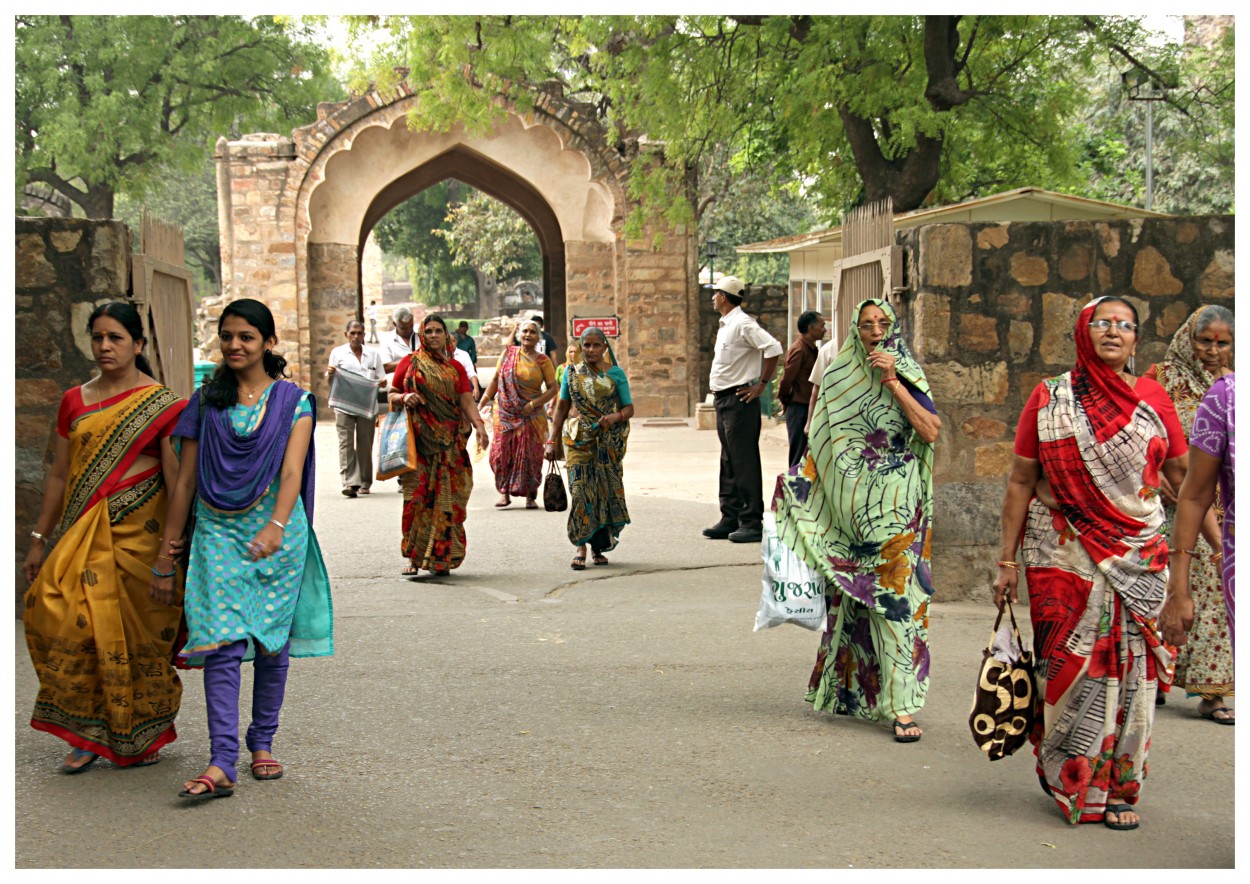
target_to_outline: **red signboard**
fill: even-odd
[[[573,337],[580,337],[585,330],[592,327],[602,330],[607,337],[614,338],[619,337],[619,317],[611,316],[609,317],[575,317],[571,320],[572,332]]]

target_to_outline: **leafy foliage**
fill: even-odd
[[[302,124],[312,117],[316,102],[341,96],[341,88],[325,74],[327,50],[309,40],[305,25],[289,30],[273,18],[224,16],[57,16],[18,15],[15,22],[16,139],[17,191],[30,182],[44,182],[75,202],[88,217],[111,217],[116,193],[124,190],[137,199],[169,171],[197,171],[217,136],[233,132]]]
[[[498,279],[511,275],[531,279],[542,277],[542,260],[536,237],[526,221],[511,208],[479,191],[474,190],[465,201],[449,207],[445,219],[446,225],[431,231],[446,242],[455,264],[475,268],[486,276]]]
[[[402,203],[380,220],[373,230],[379,245],[386,254],[400,256],[409,259],[409,278],[413,285],[414,296],[430,303],[464,304],[472,302],[477,295],[476,279],[471,269],[456,264],[446,240],[434,233],[444,227],[449,202],[459,199],[465,185],[451,178],[433,185]]]

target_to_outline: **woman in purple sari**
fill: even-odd
[[[285,360],[271,351],[277,342],[272,314],[261,302],[241,298],[226,305],[218,324],[223,363],[187,405],[173,434],[183,439],[179,473],[172,494],[161,548],[167,548],[182,535],[193,498],[195,510],[184,606],[188,635],[180,655],[192,666],[203,665],[212,759],[204,774],[187,782],[179,796],[192,800],[231,796],[237,781],[240,672],[243,660],[254,659],[252,718],[247,734],[252,776],[258,780],[280,779],[284,768],[270,753],[283,698],[290,656],[325,656],[333,652],[329,582],[312,526],[313,502],[315,399],[284,379]],[[172,592],[172,574],[155,575],[151,592],[159,600]]]
[[[1231,644],[1235,652],[1234,608],[1235,548],[1234,483],[1235,461],[1235,372],[1219,377],[1210,387],[1195,415],[1190,436],[1189,469],[1178,493],[1166,600],[1160,618],[1160,627],[1166,641],[1179,646],[1185,644],[1194,620],[1194,606],[1190,591],[1190,563],[1202,520],[1214,500],[1217,481],[1224,514],[1220,547],[1222,551],[1221,574]]]

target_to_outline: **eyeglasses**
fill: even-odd
[[[1104,319],[1090,321],[1089,326],[1092,329],[1103,332],[1110,330],[1114,326],[1120,333],[1135,333],[1137,329],[1137,325],[1128,320],[1120,320],[1114,321]]]
[[[891,320],[883,320],[878,322],[868,321],[860,323],[856,326],[861,330],[870,331],[876,328],[887,329],[891,326]]]
[[[1220,349],[1229,349],[1232,345],[1232,341],[1222,341],[1205,338],[1196,338],[1193,342],[1195,346],[1205,349],[1215,348]]]

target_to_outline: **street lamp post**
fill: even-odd
[[[1146,102],[1146,187],[1145,210],[1153,210],[1153,102],[1165,100],[1165,89],[1176,84],[1161,82],[1151,75],[1137,67],[1121,74],[1122,83],[1128,89],[1128,100]]]
[[[708,239],[705,241],[706,253],[709,265],[709,281],[711,285],[715,286],[714,269],[714,260],[718,253],[718,241],[714,239]]]

